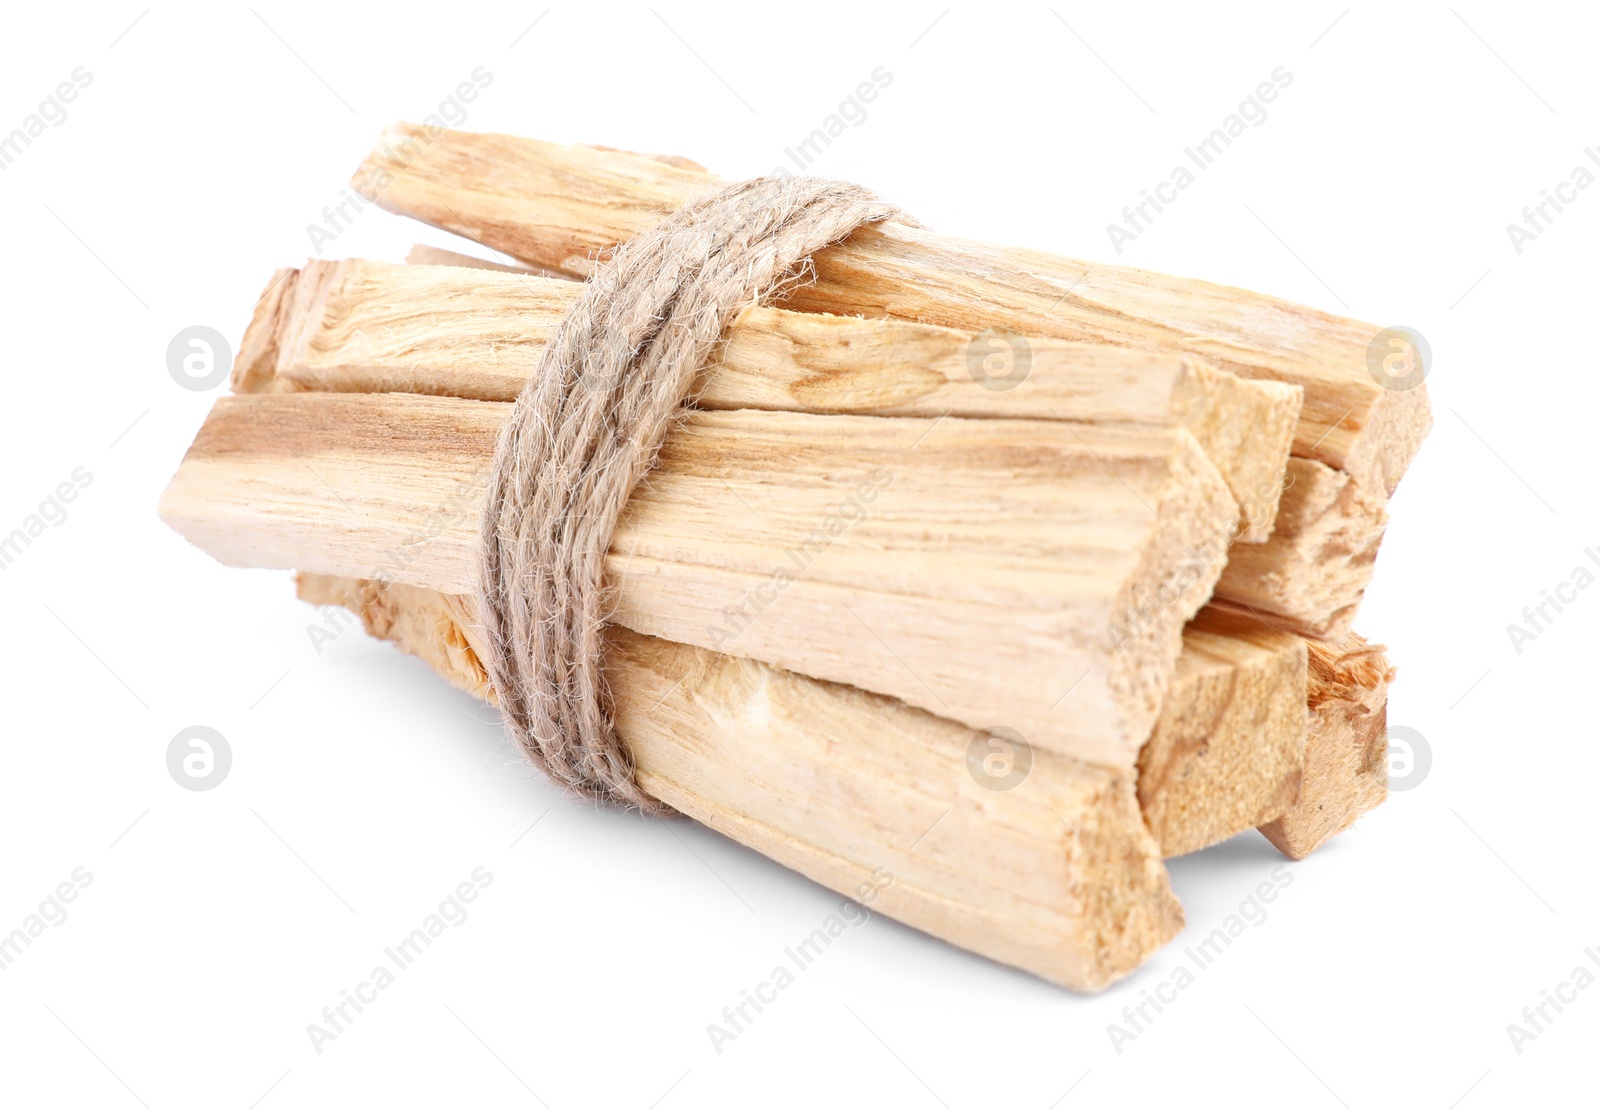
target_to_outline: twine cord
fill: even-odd
[[[486,666],[508,728],[533,763],[557,783],[586,796],[660,814],[666,807],[639,787],[632,758],[616,731],[603,666],[606,619],[605,555],[630,493],[651,469],[701,370],[736,315],[803,277],[812,254],[868,223],[904,216],[860,187],[830,180],[760,178],[729,186],[676,211],[657,227],[630,240],[599,266],[565,316],[513,406],[491,467],[481,531],[480,612],[488,653]]]

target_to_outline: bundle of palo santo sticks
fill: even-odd
[[[1131,971],[1183,926],[1163,861],[1257,826],[1290,858],[1306,856],[1386,796],[1386,657],[1350,629],[1386,525],[1385,503],[1431,425],[1425,390],[1387,390],[1368,368],[1376,328],[1242,290],[956,239],[891,221],[867,226],[815,256],[812,276],[736,319],[648,478],[632,495],[605,562],[613,607],[606,664],[617,727],[649,795],[845,894],[875,882],[873,908],[939,937],[1076,989],[1098,989]],[[689,160],[397,124],[386,131],[352,181],[361,197],[508,254],[519,267],[419,247],[405,264],[315,260],[272,277],[238,348],[230,395],[218,400],[164,495],[160,515],[188,539],[229,565],[293,569],[306,602],[347,608],[453,683],[493,703],[474,606],[485,482],[499,430],[583,278],[618,245],[719,183]]]

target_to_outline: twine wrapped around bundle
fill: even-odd
[[[614,728],[604,669],[604,562],[615,529],[632,490],[650,470],[695,379],[734,318],[747,306],[766,300],[805,269],[811,255],[868,223],[905,217],[861,187],[829,180],[757,178],[722,189],[676,212],[656,227],[626,242],[595,272],[560,324],[515,404],[497,445],[484,513],[480,613],[489,654],[486,665],[510,731],[535,765],[557,782],[586,795],[660,813],[666,808],[638,786],[631,757]]]

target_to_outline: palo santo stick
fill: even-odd
[[[288,303],[296,294],[300,269],[279,268],[259,297],[253,312],[251,323],[241,340],[231,373],[232,389],[238,393],[257,393],[295,390],[293,383],[276,376],[274,371],[279,363],[278,349],[280,338],[278,332],[255,329],[255,322],[281,320],[291,313]]]
[[[746,313],[730,331],[727,347],[700,383],[699,406],[940,416],[946,414],[1185,423],[1217,465],[1256,532],[1242,526],[1215,594],[1311,636],[1342,637],[1366,588],[1386,521],[1383,502],[1321,463],[1292,458],[1284,476],[1282,452],[1294,420],[1288,409],[1238,388],[1286,391],[1283,386],[1245,381],[1184,358],[1046,339],[1033,341],[1033,370],[1024,382],[996,392],[973,380],[964,350],[973,335],[918,324],[812,315],[759,308]],[[513,399],[571,297],[574,284],[450,268],[408,267],[361,261],[313,261],[301,270],[279,270],[255,309],[232,373],[237,390],[403,391],[484,399]],[[1268,527],[1272,535],[1258,546],[1249,541]]]
[[[956,328],[992,327],[1026,334],[1192,354],[1228,371],[1300,386],[1306,391],[1293,452],[1343,470],[1373,493],[1392,493],[1432,422],[1425,390],[1387,391],[1369,373],[1367,352],[1378,328],[1251,292],[1129,268],[1080,262],[1022,249],[995,247],[887,221],[864,229],[815,256],[816,283],[795,288],[785,306],[799,310],[898,317]],[[622,153],[495,135],[448,131],[428,137],[421,125],[395,124],[386,129],[351,181],[357,190],[387,210],[426,221],[535,265],[584,276],[602,254],[719,184],[708,174]]]
[[[1308,741],[1306,642],[1266,628],[1204,611],[1185,629],[1184,648],[1155,730],[1139,757],[1137,789],[1143,819],[1164,858],[1189,853],[1280,817],[1296,802],[1306,751],[1320,757],[1343,755],[1352,739],[1347,721],[1319,717],[1314,740]],[[347,609],[360,619],[368,633],[422,658],[448,683],[492,704],[496,701],[482,655],[473,599],[380,581],[303,573],[297,576],[298,596],[310,603]],[[825,736],[833,731],[825,724],[801,725],[810,715],[794,713],[796,731]],[[1034,769],[1026,780],[1035,784],[1056,779],[1056,769]],[[613,691],[633,685],[630,677],[613,675]],[[681,693],[688,703],[695,704],[699,693],[686,683]],[[1327,678],[1319,678],[1317,701],[1323,703]]]
[[[1276,528],[1266,544],[1235,542],[1216,590],[1218,607],[1242,609],[1246,616],[1266,620],[1324,640],[1341,640],[1348,632],[1361,599],[1372,578],[1374,562],[1388,521],[1383,499],[1355,484],[1346,474],[1309,459],[1291,458]]]
[[[492,261],[432,246],[417,244],[412,247],[405,259],[407,265],[422,265],[462,267],[509,273],[528,274],[534,270],[528,266]]]
[[[1189,852],[1281,816],[1295,801],[1305,747],[1305,650],[1302,642],[1259,625],[1204,611],[1185,630],[1184,648],[1154,732],[1140,753],[1138,786],[1142,812],[1165,856]],[[298,280],[312,294],[291,299],[292,314],[257,314],[248,333],[272,332],[282,339],[277,366],[258,377],[240,368],[235,378],[285,377],[301,389],[423,391],[435,383],[452,395],[512,398],[533,359],[506,324],[523,322],[531,295],[524,287],[493,282],[486,292],[475,278],[437,269],[404,269],[362,261],[310,262]],[[761,400],[778,407],[817,403],[888,406],[923,400],[943,387],[913,375],[897,385],[883,371],[900,367],[940,371],[939,328],[758,310],[734,328],[719,364],[702,379],[699,399],[729,406]],[[421,590],[302,573],[301,596],[313,602],[343,603],[359,614],[368,631],[422,656],[449,682],[491,702],[488,674],[465,636],[470,602]],[[847,368],[855,391],[842,402],[817,393]],[[1045,347],[1127,355],[1151,364],[1168,358],[1051,341]],[[748,319],[761,316],[794,326],[756,334]],[[538,312],[531,316],[532,333],[542,341],[550,329]],[[429,307],[424,324],[406,312],[409,302]],[[742,376],[749,386],[730,396],[728,382]],[[409,263],[445,262],[413,251]],[[901,343],[874,359],[888,339]],[[906,353],[919,355],[920,366],[906,365]],[[787,338],[794,343],[762,345],[762,340]],[[1082,392],[1059,402],[1069,409]],[[961,382],[947,367],[943,379]]]
[[[1271,534],[1301,393],[1287,386],[1235,377],[1190,358],[1042,338],[1028,340],[1016,381],[986,373],[981,362],[1007,343],[955,330],[905,322],[805,314],[759,307],[748,310],[733,325],[715,362],[704,370],[693,395],[701,408],[924,417],[1018,418],[1175,424],[1187,426],[1221,473],[1246,516],[1238,538],[1261,543]],[[312,261],[260,303],[240,352],[266,364],[239,364],[233,376],[241,387],[275,376],[300,389],[353,392],[394,391],[513,401],[582,285],[569,281],[455,267],[412,267],[357,260]]]
[[[1306,642],[1258,623],[1205,610],[1185,628],[1183,649],[1154,730],[1139,755],[1139,796],[1144,817],[1164,856],[1174,856],[1195,851],[1282,816],[1296,802],[1307,744]]]
[[[1386,799],[1388,780],[1387,688],[1394,675],[1381,646],[1372,646],[1352,634],[1336,644],[1309,640],[1308,681],[1310,724],[1301,790],[1293,806],[1280,818],[1259,828],[1282,853],[1297,860],[1305,857]]]
[[[884,697],[612,627],[606,664],[615,697],[617,723],[645,790],[693,818],[830,888],[858,897],[872,885],[870,907],[948,941],[1078,990],[1098,990],[1133,969],[1182,927],[1182,916],[1157,849],[1139,817],[1131,774],[1036,752],[1028,780],[1006,791],[985,790],[968,773],[971,730]],[[298,593],[307,601],[354,608],[369,631],[427,659],[449,681],[492,700],[472,639],[477,630],[471,599],[392,584],[301,574]]]
[[[1181,643],[1181,627],[1211,593],[1237,509],[1211,463],[1183,428],[1002,420],[923,420],[740,411],[690,413],[664,446],[657,468],[632,496],[606,562],[617,622],[638,632],[707,647],[903,699],[975,727],[1008,726],[1032,745],[1097,763],[1131,767],[1154,721]],[[292,393],[219,399],[164,496],[160,512],[170,525],[225,563],[389,578],[457,594],[476,590],[483,481],[509,404],[403,394]],[[1112,622],[1159,594],[1165,604],[1131,635],[1116,631]]]

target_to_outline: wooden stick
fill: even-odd
[[[1192,852],[1257,826],[1288,856],[1302,858],[1384,798],[1367,761],[1385,750],[1380,689],[1389,671],[1380,651],[1352,637],[1342,654],[1319,642],[1309,660],[1316,670],[1308,676],[1308,641],[1206,610],[1185,629],[1184,651],[1156,728],[1139,758],[1137,792],[1144,823],[1164,858]],[[494,705],[496,698],[482,660],[481,637],[472,598],[379,581],[302,573],[296,577],[299,597],[313,604],[341,607],[355,614],[369,633],[425,660],[446,682]],[[796,734],[855,744],[834,726],[798,708],[790,713]],[[611,678],[618,696],[637,684],[625,665]],[[692,678],[677,691],[691,708],[699,703],[698,683]],[[733,757],[729,771],[711,782],[746,780],[742,763]],[[1043,784],[1058,778],[1057,769],[1033,769],[1026,781]],[[727,672],[745,673],[759,670],[722,656]],[[1380,717],[1369,717],[1376,693]],[[640,637],[648,648],[666,644]],[[707,824],[717,826],[714,810]]]
[[[1186,631],[1184,652],[1164,702],[1161,720],[1141,752],[1139,786],[1142,811],[1165,855],[1195,850],[1282,815],[1294,801],[1307,748],[1316,756],[1337,755],[1350,729],[1344,722],[1318,717],[1316,741],[1303,742],[1307,708],[1297,699],[1306,687],[1305,645],[1289,637],[1269,634],[1262,626],[1205,611]],[[368,585],[347,579],[348,587],[307,596],[320,601],[344,600],[361,615],[368,629],[426,657],[446,679],[489,700],[488,679],[462,630],[429,591],[410,589],[391,595],[357,594],[349,587]],[[315,346],[326,366],[364,368],[369,358],[335,344]],[[302,337],[302,332],[259,315],[250,331]],[[474,350],[466,347],[447,360],[471,367]],[[328,380],[308,376],[306,387],[327,386]],[[400,347],[415,357],[419,339]],[[310,577],[336,585],[324,576],[301,576],[302,587]],[[1219,698],[1224,685],[1235,705]],[[1262,717],[1247,700],[1261,700]],[[1282,686],[1285,673],[1292,677],[1292,687]],[[1285,694],[1295,699],[1284,709]],[[1297,497],[1311,488],[1302,484]]]
[[[1245,515],[1216,594],[1305,634],[1335,640],[1345,633],[1368,583],[1387,520],[1382,501],[1319,462],[1282,458],[1294,420],[1284,400],[1254,396],[1251,390],[1291,391],[1277,384],[1244,381],[1189,359],[1046,339],[1032,341],[1033,371],[1013,389],[995,392],[974,380],[966,357],[974,335],[916,324],[754,309],[734,326],[725,351],[700,384],[698,406],[907,415],[988,415],[1097,421],[1183,422],[1222,472]],[[449,268],[399,266],[362,261],[312,261],[302,270],[279,270],[256,307],[232,374],[237,391],[404,391],[486,399],[513,399],[577,285]],[[1270,536],[1258,546],[1249,542],[1270,529]]]
[[[1113,766],[1132,766],[1153,724],[1181,643],[1181,626],[1211,594],[1237,510],[1214,468],[1185,429],[1009,420],[915,419],[746,412],[690,412],[631,501],[606,563],[618,622],[635,631],[752,658],[916,703],[973,727],[1004,726],[1035,747]],[[392,579],[457,594],[476,589],[483,481],[509,404],[403,394],[294,393],[220,398],[162,500],[165,521],[223,562]]]
[[[1273,529],[1301,392],[1286,385],[1242,379],[1190,358],[1048,339],[1001,339],[919,324],[751,308],[734,324],[719,355],[695,387],[695,401],[702,408],[923,417],[1017,418],[1179,424],[1188,428],[1215,464],[1246,515],[1239,539],[1264,543]],[[312,261],[286,280],[280,271],[252,320],[240,353],[261,364],[238,364],[233,375],[241,389],[275,376],[300,389],[351,392],[397,391],[513,401],[581,285],[570,281],[456,267],[411,267],[356,260]],[[993,376],[986,361],[1001,365]]]
[[[892,700],[735,658],[614,629],[607,664],[616,697],[618,728],[634,757],[642,787],[668,804],[830,888],[858,897],[871,884],[870,907],[941,938],[1077,990],[1097,990],[1129,972],[1181,929],[1183,920],[1157,848],[1140,819],[1131,775],[1038,752],[1026,781],[1003,792],[979,785],[968,770],[973,731]],[[302,574],[299,595],[311,602],[355,607],[369,631],[427,659],[451,682],[492,699],[472,644],[471,599],[382,583]]]
[[[1146,822],[1166,857],[1188,853],[1279,818],[1296,803],[1307,746],[1306,642],[1254,621],[1205,610],[1185,628],[1183,651],[1154,730],[1139,755],[1139,798]]]
[[[867,227],[815,258],[816,283],[797,287],[785,306],[797,310],[905,318],[954,328],[1011,330],[1025,334],[1192,354],[1225,370],[1300,386],[1306,391],[1293,452],[1341,469],[1373,493],[1391,493],[1432,424],[1425,388],[1390,392],[1378,385],[1368,368],[1368,350],[1378,328],[1247,291],[1129,268],[1089,263],[958,239],[893,222]],[[719,183],[712,175],[632,155],[490,134],[452,132],[424,139],[422,125],[392,124],[352,178],[354,187],[383,207],[481,242],[531,264],[584,276],[602,254]]]
[[[1234,543],[1216,591],[1217,605],[1324,640],[1341,640],[1348,632],[1369,581],[1388,520],[1383,499],[1355,484],[1348,475],[1309,459],[1291,458],[1274,534],[1265,544]]]
[[[1143,818],[1164,857],[1187,854],[1279,817],[1296,801],[1306,743],[1306,647],[1302,640],[1205,611],[1187,628],[1178,672],[1169,688],[1156,729],[1140,754],[1137,787]],[[497,702],[484,666],[474,604],[468,597],[367,580],[301,573],[296,577],[299,597],[314,604],[343,607],[358,616],[369,633],[423,659],[447,682],[491,704]],[[1027,775],[1030,781],[1049,781],[1051,774],[1037,771]],[[630,686],[629,679],[617,677],[615,688]],[[819,724],[811,733],[830,732]],[[685,689],[690,702],[697,692]]]
[[[410,249],[405,259],[407,265],[423,265],[461,267],[500,272],[523,274],[531,274],[535,270],[528,266],[492,261],[432,246],[417,244]]]
[[[1185,629],[1184,649],[1154,732],[1140,753],[1139,795],[1144,816],[1165,855],[1184,854],[1276,818],[1293,805],[1305,749],[1305,649],[1303,643],[1252,621],[1235,619],[1207,610]],[[299,280],[315,294],[290,300],[293,314],[256,316],[247,333],[271,332],[283,339],[276,366],[257,375],[238,368],[235,379],[287,378],[300,388],[357,391],[422,388],[435,382],[452,394],[510,397],[520,384],[521,349],[492,299],[479,293],[472,278],[434,269],[404,269],[355,261],[332,264],[312,261]],[[450,682],[490,701],[487,673],[451,616],[453,599],[432,602],[427,591],[407,587],[403,592],[350,601],[370,631],[424,656]],[[807,376],[760,377],[762,363],[724,356],[719,369],[749,367],[754,388],[732,400],[743,403],[767,384],[804,385]],[[793,359],[778,345],[765,368],[808,370],[820,381],[841,362]],[[355,594],[356,581],[301,575],[300,584],[326,587],[310,600],[331,602]],[[906,324],[893,327],[900,336],[921,344],[922,366],[938,369],[937,355],[919,335],[948,332]],[[869,325],[853,320],[761,311],[777,320]],[[443,309],[418,327],[405,311],[410,301]],[[882,359],[857,361],[868,374],[902,359],[893,351]],[[728,349],[751,350],[749,329],[734,329]],[[872,337],[850,336],[858,359],[873,351]],[[793,328],[801,354],[831,350],[802,344],[812,333]],[[884,400],[880,375],[865,399]],[[527,294],[513,290],[500,298],[526,304]],[[407,275],[417,278],[418,288],[404,286]]]
[[[1386,799],[1388,778],[1387,688],[1394,675],[1381,647],[1368,644],[1353,634],[1336,644],[1308,641],[1310,723],[1302,787],[1293,807],[1277,820],[1261,827],[1261,832],[1289,858],[1304,858]]]
[[[281,340],[277,331],[256,329],[256,323],[282,320],[290,314],[289,302],[298,294],[299,269],[281,268],[276,271],[256,303],[250,324],[241,339],[231,372],[232,389],[237,393],[255,393],[293,391],[295,386],[274,373],[279,363],[278,348]]]

